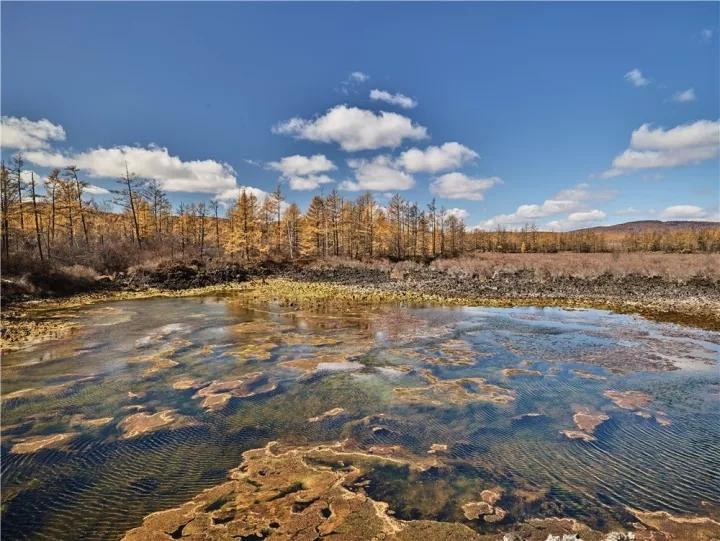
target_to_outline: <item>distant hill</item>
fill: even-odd
[[[671,221],[649,220],[641,220],[606,226],[598,226],[579,229],[575,231],[588,231],[600,233],[618,233],[622,234],[633,233],[661,232],[665,233],[674,231],[703,229],[714,228],[720,228],[720,222],[704,221]]]

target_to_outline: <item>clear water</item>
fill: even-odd
[[[484,532],[530,517],[572,516],[600,529],[631,523],[626,507],[703,514],[720,507],[719,334],[594,310],[443,308],[397,306],[300,309],[256,302],[242,296],[123,301],[96,305],[62,313],[78,327],[70,336],[4,355],[2,377],[2,539],[117,539],[151,512],[175,506],[225,479],[227,470],[239,465],[241,452],[276,440],[299,445],[350,439],[364,448],[395,445],[426,458],[434,443],[448,446],[434,453],[447,467],[419,472],[400,466],[383,466],[368,473],[370,496],[388,502],[398,517],[462,521]],[[479,491],[498,484],[506,490],[501,503],[509,515],[499,526],[465,520],[460,505],[478,498]],[[462,400],[432,382],[472,377],[484,379],[515,399],[503,404],[479,399]],[[258,372],[260,382],[210,409],[196,391],[212,382],[234,380]],[[567,438],[560,430],[577,430],[572,416],[581,406],[610,417],[595,429],[593,441]],[[153,413],[172,409],[173,422],[130,438],[123,420],[139,412]],[[607,390],[639,390],[650,398],[640,411],[620,408],[603,393]],[[32,452],[21,444],[39,435],[71,434],[65,439]],[[334,408],[344,408],[344,413],[309,421]],[[506,368],[520,368],[541,373],[503,374]],[[195,380],[195,388],[174,388],[180,380]],[[410,400],[399,389],[424,388]]]

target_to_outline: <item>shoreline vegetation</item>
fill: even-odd
[[[431,265],[412,263],[365,263],[335,259],[312,262],[304,265],[266,264],[248,268],[233,264],[204,265],[197,262],[192,265],[168,262],[136,268],[113,277],[86,275],[53,279],[57,289],[47,289],[26,279],[3,281],[2,337],[0,347],[4,350],[19,349],[39,340],[50,339],[72,329],[72,323],[56,315],[57,311],[105,301],[226,294],[246,292],[256,300],[275,301],[296,305],[331,303],[369,304],[386,302],[495,307],[530,306],[581,309],[602,309],[711,330],[720,330],[720,278],[717,273],[720,256],[667,254],[655,255],[627,254],[625,258],[605,258],[600,254],[558,254],[527,260],[528,254],[505,254],[521,256],[492,260],[473,258],[438,261]],[[702,273],[691,274],[689,268],[701,268],[699,257],[705,267]]]
[[[282,192],[280,185],[271,193],[258,194],[244,188],[226,208],[217,201],[193,202],[174,208],[159,179],[138,177],[127,165],[119,174],[112,204],[98,202],[84,178],[87,173],[72,165],[51,171],[44,180],[27,169],[21,151],[0,166],[2,285],[2,345],[14,344],[43,333],[48,318],[34,318],[42,309],[97,300],[146,296],[208,293],[232,289],[228,284],[273,278],[358,288],[347,300],[371,296],[391,300],[494,306],[536,305],[610,309],[720,331],[720,225],[715,222],[685,221],[643,221],[570,231],[543,231],[529,223],[513,231],[499,225],[493,230],[467,227],[462,216],[431,201],[424,206],[395,194],[382,206],[369,191],[351,200],[336,190],[314,197],[304,211]],[[287,295],[283,288],[263,294]],[[332,293],[344,296],[348,289]],[[313,295],[324,295],[317,287]]]

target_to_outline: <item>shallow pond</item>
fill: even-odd
[[[61,313],[76,325],[70,336],[4,355],[2,375],[2,538],[7,539],[117,539],[149,513],[177,505],[225,479],[228,470],[239,465],[242,452],[277,440],[291,446],[346,441],[371,453],[393,453],[444,466],[410,469],[388,463],[367,473],[364,488],[372,498],[387,502],[397,518],[460,521],[479,531],[495,531],[527,517],[568,516],[603,530],[633,522],[626,508],[712,515],[720,507],[719,334],[599,311],[524,308],[504,309],[387,306],[307,309],[259,302],[240,296],[111,301]],[[462,506],[490,487],[501,487],[503,516],[481,514],[470,520]]]

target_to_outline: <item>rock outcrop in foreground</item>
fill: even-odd
[[[720,523],[705,517],[674,517],[666,513],[648,513],[630,509],[640,522],[634,532],[598,532],[575,520],[567,518],[531,519],[488,534],[480,534],[464,524],[421,520],[401,520],[392,516],[386,503],[374,500],[364,492],[361,477],[373,463],[388,461],[405,463],[412,468],[423,467],[412,458],[384,457],[349,448],[345,444],[325,445],[314,447],[285,448],[273,441],[265,447],[244,452],[241,466],[231,471],[229,481],[198,494],[194,499],[176,508],[154,513],[146,517],[141,526],[126,533],[122,541],[136,541],[260,539],[310,541],[325,538],[341,541],[383,540],[388,541],[536,541],[557,540],[612,541],[708,541],[720,537]],[[482,491],[479,502],[464,505],[463,510],[470,520],[489,516],[493,522],[506,512],[495,506],[502,492],[499,487]]]
[[[398,540],[435,539],[465,541],[479,539],[478,534],[463,524],[426,521],[401,521],[387,514],[388,504],[371,499],[353,484],[363,473],[362,463],[383,459],[356,451],[345,451],[339,445],[283,450],[271,442],[266,448],[245,451],[243,464],[231,472],[230,481],[205,491],[180,507],[148,515],[140,527],[129,531],[123,541],[138,541],[184,539],[274,539],[313,540],[330,534],[333,539],[366,541],[372,539]]]

